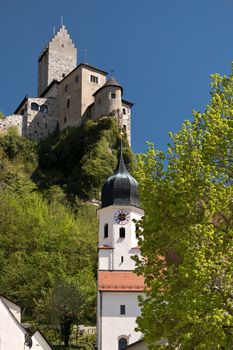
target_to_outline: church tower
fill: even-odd
[[[67,30],[63,24],[52,39],[44,49],[40,55],[38,59],[38,96],[40,96],[50,83],[54,80],[60,81],[76,67],[77,63],[77,50]]]
[[[138,305],[138,296],[143,294],[144,286],[144,280],[142,276],[137,276],[133,271],[135,267],[135,263],[130,257],[140,254],[138,243],[136,227],[136,222],[142,218],[144,211],[140,207],[137,181],[130,175],[125,166],[121,146],[120,156],[116,170],[113,175],[109,177],[103,185],[101,199],[103,204],[97,213],[99,221],[99,243],[98,266],[98,299],[97,322],[97,336],[98,350],[122,350],[128,345],[137,341],[141,338],[142,334],[135,331],[136,323],[136,319],[140,314],[140,309]]]

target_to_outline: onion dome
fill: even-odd
[[[123,96],[123,89],[121,85],[116,81],[114,77],[111,76],[106,82],[103,86],[102,86],[96,91],[95,92],[93,95],[94,96],[103,89],[107,87],[116,87],[121,89],[122,94]]]
[[[108,178],[104,184],[102,188],[101,198],[102,204],[101,208],[103,208],[112,205],[116,205],[133,206],[140,207],[138,188],[138,182],[130,175],[125,166],[123,157],[122,152],[122,144],[120,150],[120,155],[117,167],[113,175]]]

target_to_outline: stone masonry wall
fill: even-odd
[[[8,129],[8,128],[13,126],[18,128],[18,131],[21,136],[22,134],[23,116],[21,115],[14,114],[6,117],[5,119],[1,120],[0,121],[0,133],[6,133]]]

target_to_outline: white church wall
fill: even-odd
[[[33,334],[32,339],[32,346],[30,350],[52,350],[52,348],[48,343],[41,333],[38,330]]]
[[[22,326],[19,323],[16,318],[12,315],[10,311],[1,298],[0,300],[0,349],[3,350],[18,350],[25,349],[23,350],[29,349],[25,344],[25,336],[26,332]]]
[[[113,251],[113,263],[113,270],[133,270],[135,267],[135,262],[130,258],[134,255],[139,253],[139,250],[135,249],[138,245],[138,240],[136,236],[136,226],[134,220],[139,221],[144,213],[142,209],[134,207],[128,206],[109,206],[98,211],[99,223],[99,233],[100,231],[99,240],[99,246],[108,245],[115,248]],[[117,211],[122,209],[127,210],[130,216],[129,221],[126,225],[117,224],[114,219],[114,215]],[[120,227],[125,228],[125,238],[119,238],[119,231]],[[104,228],[105,224],[108,224],[109,230],[108,238],[104,238]]]
[[[140,309],[138,305],[138,296],[143,294],[136,292],[102,292],[102,331],[104,328],[104,332],[102,332],[102,347],[99,348],[102,350],[118,350],[118,340],[121,336],[127,338],[129,344],[133,343],[141,339],[142,335],[141,333],[134,330],[136,325],[136,319],[140,314]],[[125,305],[125,314],[123,315],[120,314],[121,305]]]
[[[21,310],[20,306],[19,306],[10,300],[6,298],[3,296],[1,296],[1,298],[10,310],[11,312],[17,320],[20,324],[21,322]]]

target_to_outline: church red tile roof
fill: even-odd
[[[102,291],[143,291],[145,287],[144,280],[143,276],[139,276],[134,273],[135,272],[129,271],[99,271],[98,278],[98,289]]]

